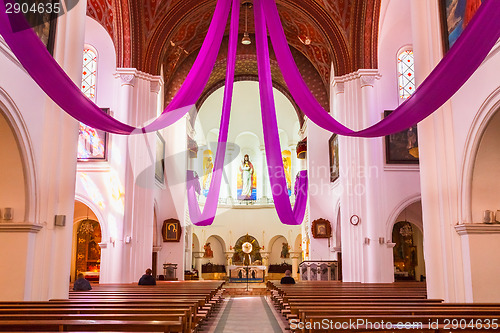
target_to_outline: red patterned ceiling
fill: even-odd
[[[167,90],[176,86],[175,79],[181,78],[185,68],[198,52],[207,30],[215,7],[215,0],[89,0],[87,14],[102,24],[110,34],[114,41],[117,49],[117,65],[121,67],[133,67],[148,73],[158,74],[163,64]],[[314,82],[308,81],[309,86],[317,86],[319,80],[322,92],[317,88],[315,94],[319,97],[329,91],[330,72],[332,62],[336,75],[343,75],[361,68],[377,68],[376,49],[380,0],[276,0],[287,38],[295,53],[295,59],[305,66],[316,71]],[[248,31],[253,34],[253,11],[248,11]],[[240,31],[244,31],[245,23],[244,10],[240,17]],[[256,68],[248,67],[245,75],[256,75]],[[311,41],[310,45],[304,45],[299,38],[309,37]],[[239,60],[244,52],[239,50]]]

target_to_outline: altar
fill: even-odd
[[[250,265],[251,266],[237,265],[229,265],[229,282],[238,283],[246,283],[247,281],[250,283],[260,283],[264,282],[264,278],[266,266]],[[247,274],[247,268],[248,270],[248,277]]]

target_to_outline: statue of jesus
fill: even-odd
[[[242,188],[241,195],[239,199],[246,200],[250,200],[252,196],[253,176],[254,172],[254,168],[252,163],[250,162],[248,154],[245,154],[240,169],[242,181]]]

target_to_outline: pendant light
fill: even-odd
[[[243,6],[245,6],[245,30],[244,35],[241,41],[242,44],[245,45],[249,45],[251,44],[251,40],[248,31],[248,9],[251,5],[250,2],[245,2],[244,1]]]

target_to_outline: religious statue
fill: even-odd
[[[239,169],[241,174],[242,184],[242,188],[241,193],[238,199],[243,200],[252,200],[252,192],[254,172],[254,168],[252,163],[250,162],[248,154],[245,154],[241,165]]]
[[[205,159],[204,164],[204,168],[203,185],[202,183],[203,190],[207,190],[209,189],[212,177],[213,167],[212,157],[208,155]]]
[[[207,242],[204,246],[204,258],[213,258],[213,252],[212,250],[209,242]]]
[[[284,242],[282,244],[281,256],[279,257],[284,258],[289,258],[289,248],[288,243]]]

